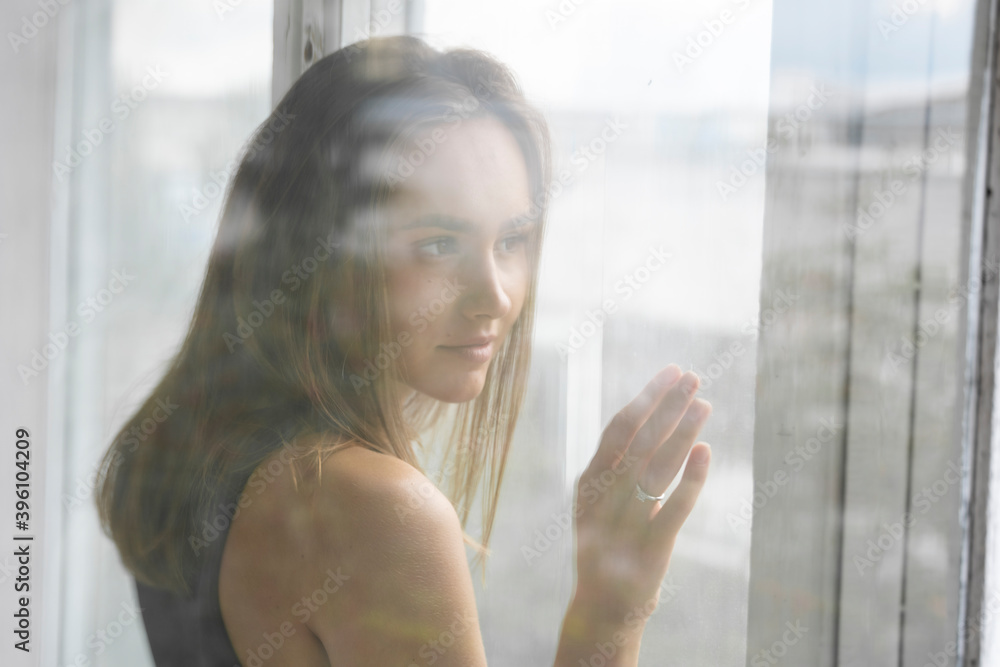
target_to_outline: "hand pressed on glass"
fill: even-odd
[[[705,443],[694,444],[697,434],[711,412],[711,404],[695,397],[699,377],[672,364],[656,374],[640,394],[616,414],[603,433],[598,450],[578,482],[576,530],[577,585],[574,605],[592,609],[607,626],[625,625],[625,617],[637,607],[645,609],[655,608],[661,582],[666,572],[676,536],[695,503],[707,476],[711,448]],[[667,489],[690,451],[690,460],[676,489],[662,502],[639,499],[636,486],[651,496],[661,496]]]

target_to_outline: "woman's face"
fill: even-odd
[[[484,387],[488,367],[521,312],[530,279],[528,240],[535,226],[527,217],[531,208],[529,180],[521,150],[511,131],[493,116],[466,119],[424,131],[399,160],[408,164],[395,173],[410,174],[398,182],[385,210],[388,225],[387,274],[393,342],[399,344],[399,356],[394,358],[406,386],[447,403],[473,400]]]

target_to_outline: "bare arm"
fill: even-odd
[[[698,385],[698,377],[673,364],[655,375],[642,392],[618,413],[604,431],[597,453],[578,481],[574,530],[577,570],[576,590],[564,623],[555,667],[597,664],[618,667],[636,667],[642,635],[648,616],[656,609],[659,599],[659,586],[667,570],[677,534],[693,508],[706,479],[711,456],[709,446],[695,443],[699,430],[711,412],[711,404],[694,396]],[[636,499],[636,485],[652,495],[664,493],[688,457],[678,487],[661,503]]]
[[[554,667],[575,667],[599,664],[609,667],[633,667],[637,666],[642,634],[645,627],[645,622],[634,628],[626,627],[622,622],[604,618],[593,613],[593,608],[574,597],[570,604],[563,622]]]
[[[331,533],[336,544],[317,550],[311,569],[341,566],[349,579],[334,604],[324,605],[308,624],[335,664],[464,667],[487,667],[460,522],[452,503],[426,477],[401,460],[367,451],[324,480],[338,509],[317,530]],[[698,379],[687,373],[682,383],[677,366],[660,373],[607,427],[596,455],[578,483],[575,535],[577,563],[576,590],[563,622],[554,667],[577,667],[581,664],[635,667],[647,618],[657,606],[659,586],[666,571],[676,536],[694,505],[707,476],[710,453],[707,446],[694,446],[694,441],[712,406],[694,396]],[[664,492],[692,450],[705,460],[701,465],[687,464],[678,487],[662,506],[634,499],[636,483],[653,495]],[[596,480],[610,479],[614,480],[595,489]],[[325,559],[329,553],[339,554],[335,563]]]
[[[401,667],[433,665],[443,667],[486,667],[487,663],[459,518],[452,504],[428,479],[405,463],[366,451],[355,458],[358,467],[346,466],[323,483],[340,484],[338,517],[327,517],[342,546],[329,550],[339,554],[336,559],[309,565],[318,581],[326,569],[340,575],[341,586],[309,620],[308,626],[325,647],[332,664]],[[644,619],[626,624],[626,619],[609,619],[593,613],[601,602],[580,596],[570,603],[562,629],[555,667],[578,667],[580,658],[588,664],[599,643],[616,642],[616,657],[608,665],[636,665]]]

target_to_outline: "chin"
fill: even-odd
[[[485,386],[486,368],[480,373],[467,373],[460,377],[455,375],[438,373],[432,380],[425,383],[409,384],[418,391],[437,400],[448,403],[463,403],[473,400],[479,396]]]

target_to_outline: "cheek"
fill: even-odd
[[[526,264],[514,274],[508,283],[507,292],[512,304],[511,313],[511,321],[516,320],[522,309],[527,296],[530,280],[530,269]]]
[[[439,284],[438,280],[415,271],[400,270],[390,274],[387,281],[389,308],[393,338],[398,341],[401,333],[406,332],[412,340],[417,341],[425,337],[443,321],[444,314],[450,306],[439,298],[443,288]]]
[[[411,335],[415,333],[409,323],[411,313],[417,312],[417,308],[419,304],[419,285],[415,284],[412,274],[406,277],[401,273],[395,277],[391,276],[387,283],[389,312],[394,336],[396,338],[401,331],[410,331]]]

